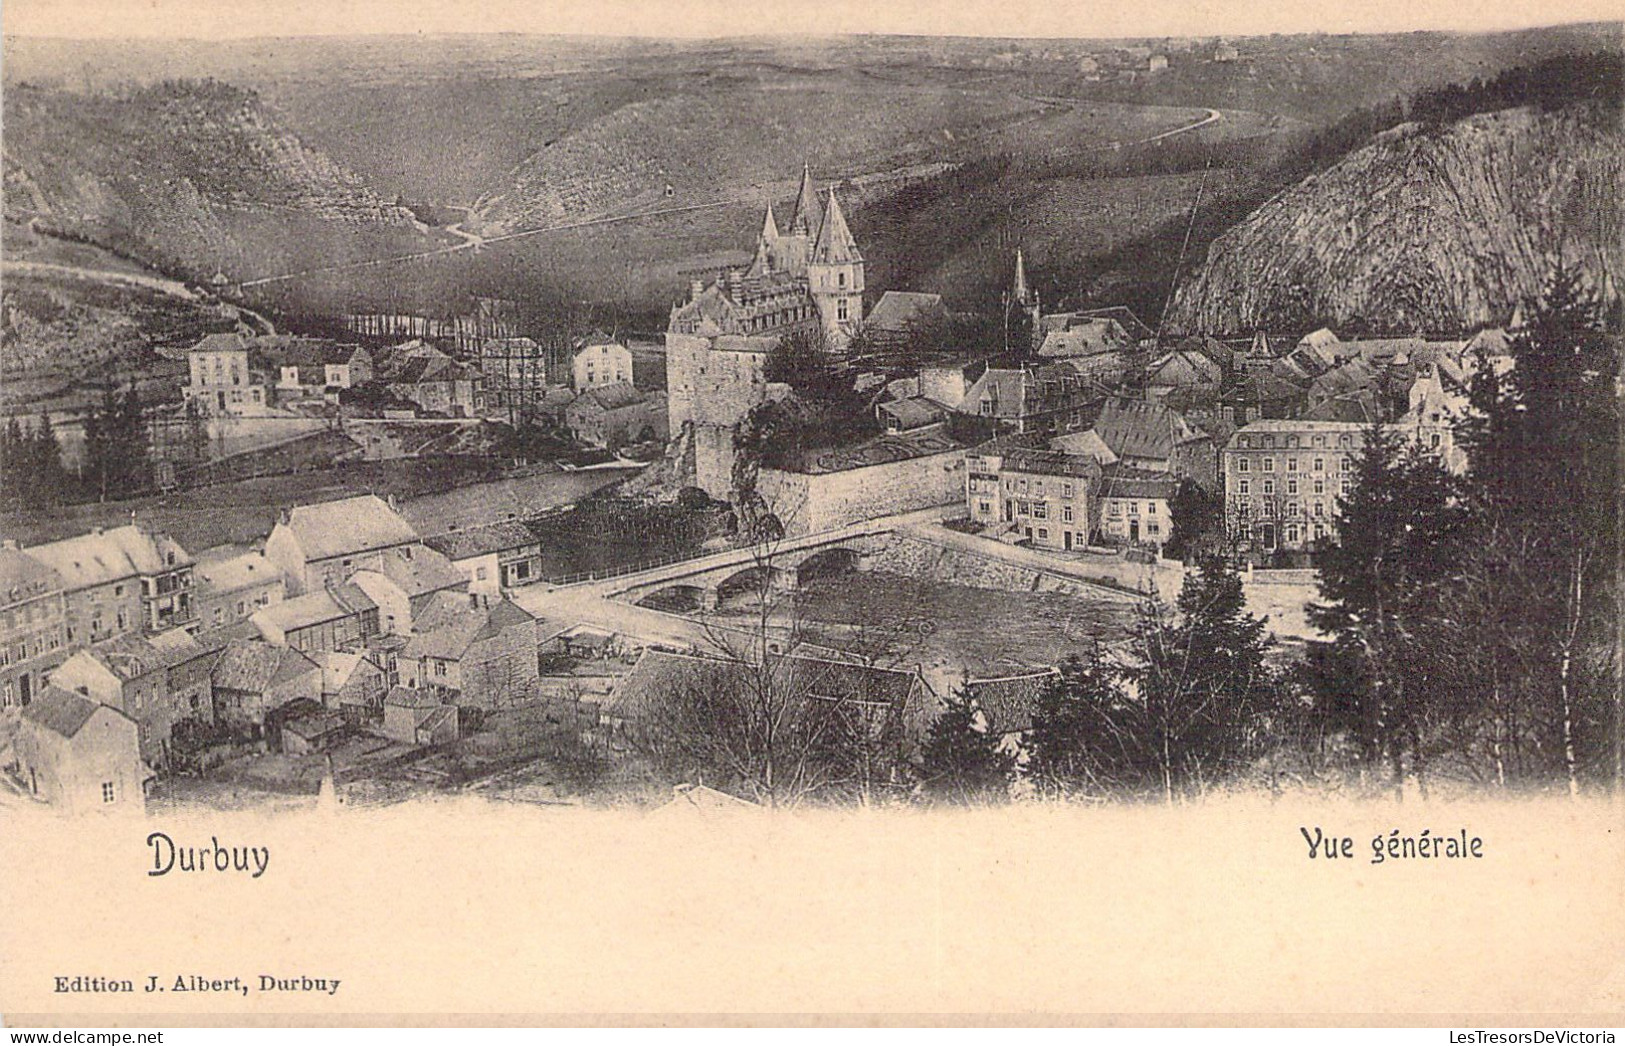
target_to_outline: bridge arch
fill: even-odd
[[[711,598],[707,589],[704,585],[675,582],[644,593],[634,601],[636,606],[672,613],[683,614],[692,613],[709,609]]]
[[[796,572],[759,564],[753,564],[736,571],[721,579],[715,587],[717,603],[722,604],[747,594],[764,597],[775,590],[794,589]]]
[[[862,555],[856,550],[841,545],[817,550],[801,559],[795,568],[798,583],[804,583],[815,578],[847,575],[859,571]]]

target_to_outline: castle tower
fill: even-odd
[[[851,332],[862,319],[864,280],[864,261],[846,222],[833,188],[828,191],[827,208],[808,259],[807,270],[809,289],[818,310],[827,342],[832,349],[844,349],[849,342]]]
[[[794,236],[806,237],[809,241],[817,235],[822,225],[822,213],[819,200],[810,174],[810,165],[804,164],[804,170],[795,210],[789,229],[789,235]]]
[[[780,234],[770,201],[766,207],[762,228],[759,234],[755,260],[751,268],[751,275],[757,275],[780,267],[779,250]]]

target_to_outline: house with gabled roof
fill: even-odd
[[[250,619],[266,641],[279,646],[286,646],[309,653],[355,649],[380,632],[379,606],[366,592],[351,580],[261,609]]]
[[[630,351],[622,341],[601,331],[595,331],[575,343],[572,359],[572,388],[579,393],[589,389],[618,383],[633,384],[633,360]]]
[[[141,757],[154,767],[165,766],[175,723],[199,710],[204,718],[210,714],[208,708],[193,709],[188,700],[174,701],[169,685],[170,665],[203,653],[193,640],[191,652],[162,648],[138,635],[122,635],[76,651],[49,674],[50,685],[86,696],[121,711],[138,725]]]
[[[47,685],[22,712],[13,746],[15,774],[32,796],[76,815],[97,811],[140,811],[144,805],[145,783],[152,775],[141,758],[137,723],[115,707],[53,685]]]
[[[665,397],[635,389],[628,381],[587,388],[563,410],[564,425],[578,442],[594,446],[608,446],[640,441],[646,438],[665,439],[668,431]]]
[[[1095,421],[1094,431],[1124,466],[1162,472],[1192,480],[1206,489],[1213,490],[1218,486],[1217,452],[1212,437],[1161,402],[1120,397],[1108,400]]]
[[[351,578],[351,583],[362,590],[378,607],[378,626],[382,632],[406,635],[414,631],[414,623],[436,594],[443,592],[467,593],[469,579],[445,556],[426,545],[407,545],[386,551],[376,569],[359,570]]]
[[[456,704],[488,708],[506,707],[535,697],[539,676],[537,655],[539,640],[537,619],[510,601],[446,592],[438,593],[420,617],[399,658],[402,684],[437,694]]]
[[[382,730],[387,737],[403,743],[417,745],[436,745],[456,741],[460,729],[458,708],[435,693],[402,686],[392,688],[384,699]]]
[[[211,674],[217,720],[240,731],[255,733],[262,729],[268,714],[297,699],[321,700],[323,690],[323,669],[311,656],[290,647],[274,645],[259,639],[240,639],[229,642],[216,661]]]
[[[190,626],[195,623],[193,557],[168,535],[132,524],[110,529],[94,528],[90,533],[31,547],[25,553],[62,577],[67,616],[66,639],[71,643],[93,643],[119,634]]]
[[[333,501],[298,506],[285,513],[266,540],[265,555],[283,573],[289,596],[297,596],[343,582],[360,569],[380,569],[386,551],[418,543],[419,537],[414,528],[381,498],[368,494]]]

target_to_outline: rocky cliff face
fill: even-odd
[[[1407,124],[1381,134],[1363,149],[1272,199],[1210,246],[1206,261],[1179,287],[1170,311],[1171,330],[1242,335],[1260,328],[1293,330],[1325,325],[1378,332],[1453,331],[1506,321],[1514,306],[1539,292],[1557,255],[1582,266],[1598,286],[1622,265],[1621,194],[1625,141],[1616,116],[1580,107],[1554,112],[1517,109],[1475,116],[1439,129]]]
[[[166,83],[116,96],[88,95],[9,85],[4,98],[5,211],[8,217],[32,221],[52,231],[86,239],[179,271],[206,276],[218,270],[235,279],[292,268],[349,239],[422,239],[411,213],[381,199],[354,175],[281,128],[253,93],[213,81]]]

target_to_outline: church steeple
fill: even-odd
[[[1018,246],[1016,252],[1014,277],[1012,288],[1012,302],[1026,306],[1031,303],[1031,292],[1027,280],[1022,249]]]
[[[822,217],[818,196],[814,188],[810,172],[810,165],[804,163],[804,170],[795,210],[790,227],[790,234],[797,236],[814,237],[821,231]]]

